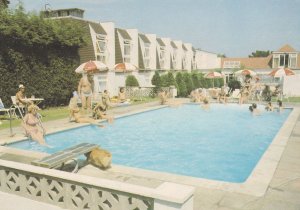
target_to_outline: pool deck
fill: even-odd
[[[243,209],[241,210],[260,209],[285,210],[300,209],[300,118],[299,113],[292,125],[287,125],[291,132],[286,141],[286,145],[282,149],[282,154],[278,163],[274,167],[274,174],[272,173],[266,189],[262,195],[256,196],[251,193],[244,192],[240,193],[233,190],[224,190],[220,187],[213,188],[204,186],[197,184],[197,180],[194,182],[187,178],[186,184],[190,184],[196,186],[194,205],[195,210],[211,210],[216,209],[229,210],[234,210]],[[147,177],[141,175],[147,173],[147,171],[139,170],[139,173],[135,173],[133,169],[126,167],[115,165],[109,170],[103,171],[88,164],[78,172],[85,175],[101,177],[149,187],[156,187],[164,181],[162,177],[156,178],[149,173]],[[34,201],[21,197],[0,192],[0,200],[3,206],[8,206],[10,210],[18,209],[19,205],[15,207],[11,206],[13,199],[15,203],[22,203],[23,209],[59,209],[61,208],[50,206],[48,208],[44,206],[45,204]],[[148,104],[143,104],[132,106],[120,107],[110,110],[116,115],[122,115],[140,110],[146,110],[159,107],[157,102],[153,102]],[[68,119],[64,119],[43,123],[48,132],[54,132],[62,129],[66,129],[71,127],[78,126],[73,123],[68,122]],[[10,133],[9,129],[4,130],[0,130],[0,144],[3,144],[19,140],[20,138],[24,138],[23,132],[21,128],[14,128],[12,133],[16,133],[14,137],[10,137]],[[9,156],[10,160],[14,158],[15,162],[20,160],[20,156]],[[290,104],[290,106],[300,110],[300,104]],[[0,158],[5,158],[4,150],[0,148]],[[184,177],[178,177],[178,182],[184,182]],[[168,178],[168,173],[164,175]],[[173,179],[176,183],[176,178]]]

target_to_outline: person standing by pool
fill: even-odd
[[[80,79],[78,87],[78,93],[81,99],[82,107],[83,110],[87,110],[89,113],[91,109],[91,102],[93,93],[92,88],[92,75],[88,74],[83,74],[83,77]]]
[[[218,95],[218,99],[219,103],[223,103],[226,104],[227,102],[227,97],[224,87],[222,87],[221,90]]]
[[[26,134],[27,135],[35,141],[44,146],[48,146],[45,141],[44,136],[46,132],[41,123],[38,112],[36,112],[40,109],[37,106],[33,104],[28,107],[28,112],[25,116],[23,120],[22,126],[25,130]]]
[[[249,93],[249,92],[248,88],[244,87],[242,87],[239,94],[240,94],[239,100],[239,104],[242,104],[248,101]]]
[[[163,90],[159,93],[160,103],[162,105],[166,104],[168,96],[168,95],[167,91],[163,91]]]
[[[277,110],[279,111],[277,112],[283,112],[284,110],[283,104],[281,100],[278,100],[277,102],[278,106]]]

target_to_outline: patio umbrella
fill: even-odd
[[[208,78],[212,79],[211,78],[213,79],[216,78],[222,78],[225,76],[221,73],[217,72],[210,72],[208,73],[203,77]]]
[[[270,76],[277,77],[281,77],[295,75],[295,72],[288,68],[281,68],[274,70],[270,73],[269,74]]]
[[[214,86],[214,79],[216,78],[222,78],[225,76],[221,73],[217,72],[211,72],[207,73],[205,76],[204,74],[204,78],[206,78],[213,79],[213,88]]]
[[[119,63],[114,66],[115,71],[118,72],[134,71],[138,69],[138,67],[130,63],[126,63],[127,62],[123,63]]]
[[[255,76],[256,74],[257,73],[253,71],[248,69],[245,69],[237,71],[234,73],[237,75],[248,75]]]
[[[108,68],[103,62],[99,61],[89,61],[84,63],[83,63],[74,71],[77,73],[96,73],[101,71],[105,71],[109,69]]]

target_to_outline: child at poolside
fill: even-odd
[[[285,111],[284,110],[283,104],[281,100],[279,100],[277,101],[278,107],[277,109],[278,111],[279,112]]]

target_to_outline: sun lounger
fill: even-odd
[[[34,165],[47,168],[56,168],[64,165],[64,163],[75,158],[76,157],[90,152],[94,149],[100,146],[96,144],[86,143],[82,143],[77,145],[58,152],[38,160],[37,160],[30,162]],[[76,167],[78,167],[77,164]]]

